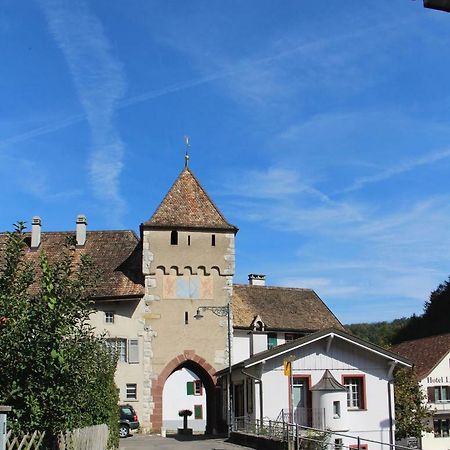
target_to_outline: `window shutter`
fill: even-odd
[[[428,402],[434,403],[435,398],[434,393],[434,387],[429,387],[427,388]]]
[[[187,382],[186,386],[187,390],[187,395],[194,395],[194,382]]]
[[[194,418],[197,419],[203,419],[203,410],[202,405],[194,405]]]
[[[139,363],[139,343],[138,339],[129,339],[128,344],[128,362],[131,363]]]

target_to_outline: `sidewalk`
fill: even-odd
[[[196,435],[189,437],[185,437],[181,438],[176,435],[169,436],[165,438],[155,435],[134,435],[124,439],[120,439],[120,443],[119,450],[142,450],[146,449],[165,450],[170,450],[174,449],[179,450],[245,450],[250,448],[225,442],[226,438],[215,438],[210,436]]]

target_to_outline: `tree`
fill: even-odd
[[[118,408],[114,375],[116,364],[116,356],[111,354],[102,338],[95,335],[88,318],[93,311],[93,303],[90,299],[95,285],[96,272],[88,256],[77,257],[74,242],[67,242],[57,261],[49,262],[47,255],[41,251],[39,264],[35,268],[24,256],[24,223],[17,223],[14,232],[8,233],[3,252],[3,260],[0,265],[0,354],[2,359],[0,366],[0,403],[9,405],[13,408],[9,423],[13,431],[24,432],[44,429],[50,437],[63,431],[103,423],[109,424],[111,432],[110,448],[117,446]]]
[[[399,330],[407,324],[410,319],[408,318],[399,318],[401,319],[396,319],[390,322],[362,323],[350,324],[345,326],[346,330],[355,335],[370,342],[383,347],[389,347],[392,343],[394,337]]]
[[[450,303],[450,278],[438,286],[435,290],[431,292],[429,300],[424,303],[424,313],[420,316],[412,316],[406,326],[398,331],[394,338],[395,343],[436,335],[450,333]]]
[[[423,393],[414,373],[412,369],[403,368],[396,371],[394,375],[395,409],[396,431],[396,439],[402,439],[408,437],[415,437],[420,438],[423,432],[430,431],[429,424],[433,412],[427,407],[425,394]]]

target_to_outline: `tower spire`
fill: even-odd
[[[186,149],[185,154],[185,168],[188,168],[189,162],[189,149],[190,147],[189,136],[185,135],[187,136],[184,136],[184,141]]]

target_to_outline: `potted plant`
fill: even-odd
[[[188,417],[192,415],[192,411],[188,409],[183,409],[178,412],[178,416],[183,417],[183,428],[178,428],[178,433],[181,434],[188,435],[192,435],[192,429],[187,427],[188,419]]]

